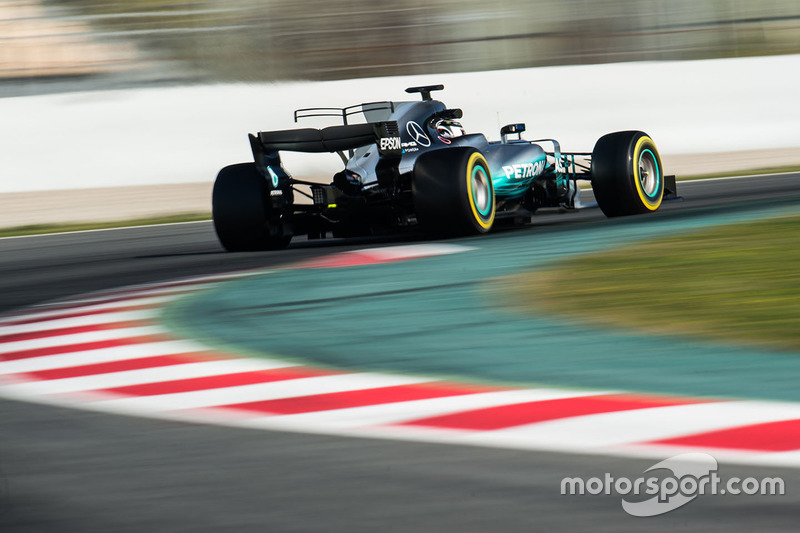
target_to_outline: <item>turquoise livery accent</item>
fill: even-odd
[[[270,175],[271,179],[272,186],[273,188],[277,188],[279,184],[279,179],[278,175],[274,172],[270,166],[267,166],[267,170]]]
[[[496,194],[505,197],[515,197],[524,195],[530,188],[531,185],[536,178],[542,175],[546,168],[546,155],[542,152],[540,157],[528,161],[503,165],[498,168],[492,168],[493,185]]]
[[[649,153],[651,158],[655,165],[656,182],[652,192],[650,195],[646,190],[645,193],[649,198],[654,198],[658,195],[660,182],[661,178],[661,171],[658,165],[658,159],[651,150],[647,149],[642,152],[643,155]]]
[[[484,208],[482,210],[479,203],[477,196],[477,189],[473,189],[472,193],[473,197],[473,201],[479,214],[482,216],[487,217],[491,213],[494,202],[494,193],[492,189],[493,188],[489,188],[489,197]],[[475,166],[472,171],[472,177],[473,183],[476,179],[476,174],[481,171],[481,167]]]

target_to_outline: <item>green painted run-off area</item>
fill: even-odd
[[[668,336],[650,337],[629,332],[594,329],[564,317],[535,317],[512,313],[489,287],[491,278],[544,267],[556,260],[662,236],[689,232],[714,225],[748,220],[797,211],[798,197],[753,206],[696,210],[675,210],[648,216],[512,231],[490,237],[449,241],[477,248],[463,253],[404,262],[345,268],[282,270],[227,283],[218,288],[179,300],[167,310],[167,323],[176,330],[218,347],[248,354],[297,359],[312,364],[351,369],[413,373],[514,384],[540,384],[692,395],[800,400],[800,355]]]

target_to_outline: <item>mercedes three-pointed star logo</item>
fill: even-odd
[[[406,129],[408,134],[415,142],[424,147],[428,147],[432,144],[430,139],[419,124],[413,121],[407,122]]]

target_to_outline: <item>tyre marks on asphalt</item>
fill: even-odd
[[[430,377],[316,368],[277,358],[249,358],[220,352],[195,340],[180,338],[160,323],[162,308],[175,299],[246,273],[127,288],[33,308],[0,318],[0,395],[8,398],[123,414],[263,429],[438,442],[508,448],[660,457],[686,450],[703,450],[733,461],[800,466],[800,403],[703,399],[630,394],[617,391],[546,388],[513,388],[449,382]],[[307,265],[317,268],[350,265],[354,258],[385,262],[435,254],[433,249],[415,246],[373,251]]]

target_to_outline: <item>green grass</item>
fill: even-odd
[[[80,231],[151,225],[208,220],[212,219],[210,213],[187,213],[173,215],[103,222],[79,222],[63,224],[43,224],[0,228],[0,237],[20,236]]]
[[[571,315],[592,323],[654,332],[706,337],[724,341],[765,345],[780,349],[800,350],[800,215],[744,224],[729,225],[700,233],[657,240],[604,253],[589,255],[559,263],[550,270],[517,275],[501,287],[524,310],[539,313],[543,311]]]

